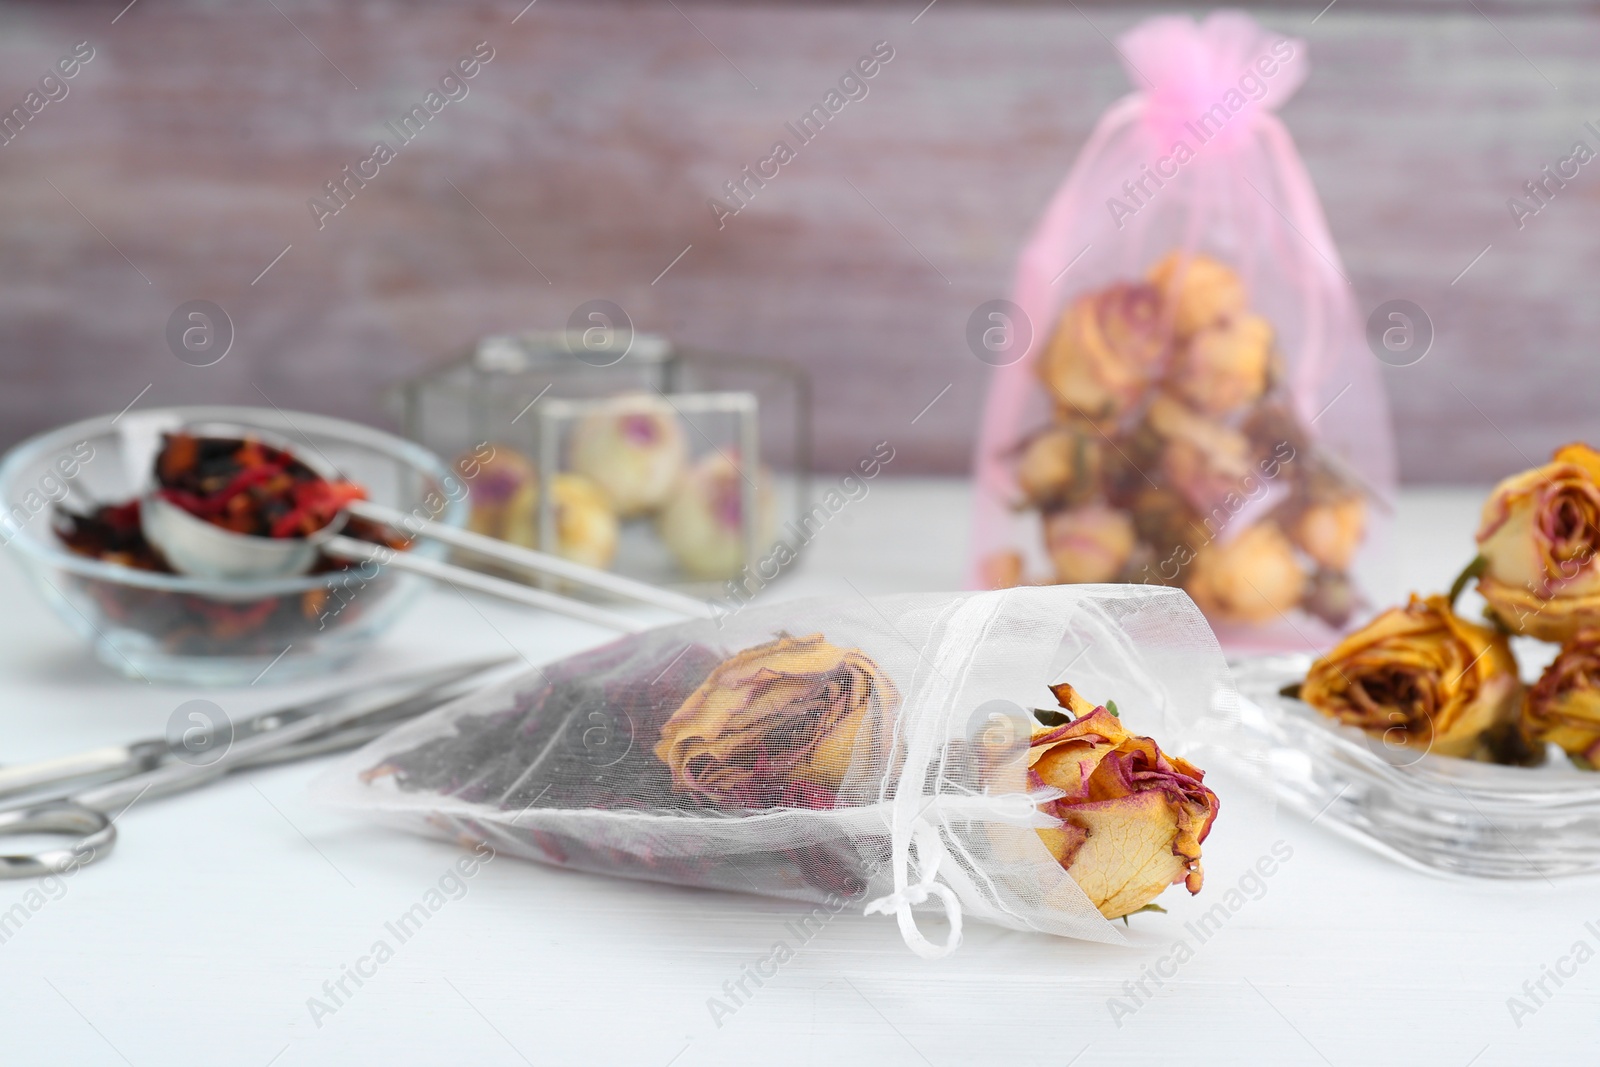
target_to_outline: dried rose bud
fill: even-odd
[[[662,728],[655,754],[671,771],[675,788],[735,807],[820,806],[840,787],[863,728],[880,729],[900,700],[895,686],[863,652],[830,645],[820,633],[798,638],[786,636],[743,651],[719,664]]]
[[[1031,439],[1024,448],[1018,460],[1017,473],[1018,485],[1027,501],[1034,506],[1045,507],[1082,500],[1095,491],[1099,481],[1102,464],[1102,441],[1093,428],[1074,423],[1051,427]]]
[[[1297,605],[1306,591],[1307,576],[1286,536],[1272,523],[1263,523],[1245,529],[1230,541],[1208,543],[1196,553],[1183,586],[1201,609],[1213,621],[1259,624],[1269,622]]]
[[[1215,323],[1242,314],[1248,302],[1244,286],[1234,271],[1217,260],[1202,254],[1185,255],[1179,251],[1172,251],[1150,270],[1149,278],[1173,307],[1173,325],[1178,337],[1187,338]]]
[[[1477,539],[1486,566],[1477,587],[1508,629],[1549,641],[1563,642],[1579,630],[1600,625],[1600,454],[1583,444],[1572,444],[1557,450],[1551,463],[1502,480],[1486,503]]]
[[[470,508],[468,527],[472,532],[532,548],[537,544],[536,513],[538,494],[538,473],[532,462],[515,450],[503,445],[495,448],[491,457],[481,462],[471,455],[462,457],[457,466],[465,471],[469,462],[478,473],[470,481]]]
[[[1130,433],[1117,435],[1115,447],[1102,451],[1104,473],[1103,480],[1104,494],[1110,501],[1124,506],[1152,484],[1151,474],[1160,470],[1161,460],[1166,447],[1166,441],[1145,418],[1139,422]]]
[[[1107,708],[1093,706],[1065,684],[1053,688],[1062,707],[1079,716],[1061,727],[1035,729],[1028,754],[1029,782],[1031,787],[1051,786],[1067,794],[1040,807],[1063,825],[1037,831],[1046,846],[1105,917],[1116,918],[1142,909],[1171,885],[1182,881],[1193,895],[1202,888],[1201,847],[1219,811],[1217,794],[1203,785],[1204,772],[1179,757],[1165,755],[1151,738],[1135,736]]]
[[[1250,443],[1253,453],[1258,459],[1265,460],[1271,457],[1283,462],[1311,451],[1311,441],[1298,417],[1287,403],[1273,399],[1264,401],[1249,412],[1240,426]]]
[[[1172,387],[1200,411],[1217,416],[1232,413],[1260,398],[1267,388],[1269,361],[1273,339],[1273,328],[1263,317],[1251,314],[1242,314],[1205,327],[1195,334],[1180,351],[1169,381]]]
[[[1312,577],[1301,605],[1307,613],[1322,620],[1335,629],[1343,629],[1362,602],[1353,579],[1345,572],[1320,568]]]
[[[1366,501],[1357,493],[1352,493],[1341,498],[1311,503],[1300,511],[1290,526],[1290,534],[1295,543],[1322,567],[1340,571],[1348,569],[1364,538],[1366,521]]]
[[[1198,513],[1207,514],[1223,503],[1230,493],[1243,497],[1256,474],[1249,441],[1241,432],[1194,411],[1177,398],[1162,394],[1153,401],[1147,414],[1148,423],[1164,442],[1159,469]]]
[[[669,403],[646,394],[620,396],[581,418],[573,430],[569,442],[571,469],[597,483],[606,493],[620,518],[631,518],[662,506],[678,481],[687,457],[687,442],[678,415]]]
[[[1467,622],[1456,615],[1445,596],[1412,597],[1407,607],[1390,609],[1350,635],[1311,667],[1300,690],[1300,699],[1326,714],[1394,745],[1456,757],[1487,757],[1484,734],[1516,718],[1522,689],[1507,638],[1493,629]]]
[[[1527,736],[1534,741],[1551,741],[1590,769],[1600,769],[1600,628],[1580,631],[1570,638],[1527,695],[1522,710],[1522,723]]]
[[[741,473],[734,458],[721,452],[710,452],[690,467],[661,510],[656,525],[664,544],[687,574],[701,579],[723,579],[735,577],[745,565],[755,563],[746,559],[744,512],[748,476],[755,484],[756,535],[758,550],[770,543],[774,523],[771,478],[767,471]]]
[[[1194,512],[1181,496],[1169,489],[1147,486],[1133,500],[1130,509],[1139,539],[1149,543],[1163,558],[1179,546],[1206,539],[1205,529],[1199,526]]]
[[[1127,513],[1102,504],[1089,504],[1081,507],[1050,513],[1044,519],[1046,548],[1055,567],[1057,580],[1062,583],[1089,583],[1113,581],[1122,573],[1134,549],[1135,537],[1133,522]]]
[[[999,589],[1012,588],[1023,584],[1024,561],[1022,555],[1015,551],[1000,551],[991,554],[981,562],[981,587],[985,589]]]
[[[619,536],[619,524],[606,495],[596,484],[580,475],[559,473],[554,479],[552,503],[554,507],[557,543],[554,551],[564,558],[593,567],[602,568],[609,566],[615,555]]]
[[[1162,320],[1161,297],[1151,285],[1118,283],[1102,291],[1081,297],[1067,308],[1039,364],[1040,375],[1066,413],[1093,420],[1115,420],[1137,403],[1159,372],[1168,353],[1168,328]]]

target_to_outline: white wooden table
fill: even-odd
[[[1011,1065],[1182,1064],[1523,1064],[1593,1051],[1600,1040],[1600,960],[1585,962],[1531,1014],[1514,1021],[1506,1002],[1583,942],[1600,950],[1600,885],[1594,880],[1493,884],[1435,880],[1391,865],[1294,816],[1246,827],[1254,841],[1285,841],[1293,856],[1203,945],[1183,929],[1212,900],[1165,895],[1171,914],[1139,916],[1123,949],[974,926],[954,958],[926,964],[903,948],[892,921],[840,914],[719,1026],[706,1001],[783,938],[797,904],[608,879],[501,859],[481,868],[403,944],[384,926],[424,897],[464,854],[451,846],[373,827],[310,805],[303,789],[321,763],[255,772],[187,796],[141,803],[123,817],[117,852],[66,880],[0,943],[0,1064],[206,1065],[623,1064]],[[161,731],[171,710],[194,692],[126,682],[103,671],[30,593],[12,561],[0,571],[0,762],[39,758]],[[964,491],[957,482],[878,482],[816,538],[800,571],[770,597],[846,591],[844,576],[868,593],[956,586],[965,542]],[[349,677],[485,654],[510,643],[535,661],[579,649],[600,633],[447,593],[430,595]],[[1411,492],[1401,501],[1396,555],[1414,585],[1439,588],[1464,557],[1480,493]],[[395,952],[326,1014],[309,1008],[382,938]],[[205,694],[242,715],[316,687],[257,688]],[[1172,975],[1135,1004],[1127,985],[1155,966]],[[0,882],[0,915],[38,885]],[[1187,936],[1194,956],[1173,968],[1173,944]],[[1233,803],[1219,822],[1259,818]]]

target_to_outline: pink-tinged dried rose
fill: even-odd
[[[1204,772],[1179,757],[1165,755],[1152,739],[1133,735],[1107,708],[1093,706],[1066,684],[1053,687],[1061,706],[1079,717],[1060,727],[1035,729],[1028,752],[1029,786],[1052,786],[1067,794],[1040,807],[1061,821],[1061,827],[1037,830],[1045,845],[1106,918],[1116,918],[1142,909],[1170,885],[1183,882],[1193,895],[1202,888],[1201,848],[1220,807],[1215,792],[1203,785]]]
[[[1295,543],[1320,566],[1342,572],[1349,568],[1364,537],[1366,521],[1366,502],[1358,493],[1351,493],[1341,497],[1313,502],[1300,511],[1293,521],[1290,532]]]
[[[863,729],[882,729],[901,698],[891,680],[861,650],[840,648],[815,634],[798,638],[787,636],[744,650],[719,664],[664,725],[654,753],[671,771],[675,788],[732,807],[757,809],[777,806],[828,807],[846,773]]]
[[[662,540],[680,566],[690,575],[704,579],[734,578],[748,562],[746,556],[744,509],[748,483],[733,458],[717,450],[707,454],[689,468],[658,515],[657,528]],[[771,474],[764,470],[754,474],[757,545],[770,544],[774,524]]]
[[[1083,296],[1068,307],[1039,363],[1039,373],[1065,413],[1096,421],[1114,421],[1136,404],[1160,372],[1168,352],[1168,327],[1164,322],[1159,294],[1151,285],[1117,283],[1100,292]]]
[[[645,394],[619,396],[582,417],[573,429],[569,442],[571,468],[602,487],[619,516],[628,519],[661,507],[677,483],[687,456],[687,441],[677,413],[667,402]]]
[[[1243,314],[1248,303],[1246,290],[1234,271],[1210,256],[1196,254],[1186,257],[1179,251],[1172,251],[1150,270],[1149,278],[1173,307],[1173,326],[1179,338],[1187,338],[1220,321]]]
[[[1023,448],[1017,463],[1017,483],[1028,503],[1039,508],[1081,501],[1093,494],[1099,485],[1102,468],[1102,439],[1094,428],[1075,421],[1051,427],[1033,437]]]
[[[1128,563],[1134,549],[1136,540],[1132,518],[1125,512],[1097,503],[1047,514],[1044,519],[1046,549],[1054,565],[1058,582],[1067,584],[1109,582],[1117,578]]]
[[[1571,637],[1527,694],[1522,710],[1522,727],[1531,740],[1554,742],[1577,761],[1591,769],[1600,769],[1600,629],[1587,629]]]
[[[1203,413],[1219,416],[1234,412],[1259,399],[1267,389],[1273,334],[1272,326],[1259,315],[1242,314],[1215,323],[1198,331],[1180,351],[1168,381],[1177,392]]]
[[[1206,615],[1214,621],[1259,624],[1269,622],[1297,605],[1307,590],[1307,573],[1296,557],[1288,539],[1273,523],[1263,523],[1247,528],[1227,542],[1212,541],[1197,552],[1183,587]]]
[[[1233,494],[1243,497],[1256,482],[1256,469],[1249,440],[1241,432],[1194,411],[1178,399],[1163,393],[1151,403],[1146,417],[1148,425],[1162,441],[1160,468],[1169,483],[1202,515],[1208,514]]]
[[[1600,626],[1600,467],[1600,453],[1581,443],[1558,448],[1551,463],[1505,479],[1496,487],[1485,506],[1477,540],[1485,565],[1477,588],[1509,629],[1545,640],[1563,642],[1581,629]]]
[[[536,516],[538,497],[538,473],[533,463],[514,449],[501,445],[495,448],[490,458],[479,463],[472,454],[465,455],[456,463],[459,469],[476,468],[477,474],[470,482],[470,508],[468,527],[471,531],[527,547],[534,547],[537,542]]]
[[[1392,745],[1403,745],[1445,756],[1487,758],[1493,731],[1514,721],[1522,693],[1516,665],[1504,634],[1460,619],[1444,596],[1412,597],[1407,607],[1390,609],[1347,637],[1313,665],[1300,689],[1300,699],[1327,715],[1360,728]]]

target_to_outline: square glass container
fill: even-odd
[[[784,363],[723,355],[678,346],[660,336],[616,330],[538,331],[485,337],[447,363],[397,385],[388,397],[401,416],[407,437],[446,457],[462,455],[486,443],[521,454],[539,473],[539,486],[550,486],[554,475],[569,469],[569,439],[576,422],[611,399],[636,394],[672,405],[684,426],[691,463],[719,453],[737,467],[750,498],[743,501],[743,566],[750,566],[769,546],[769,533],[804,514],[810,506],[811,426],[810,380],[802,370]],[[739,576],[735,572],[711,578],[686,571],[663,544],[652,517],[622,521],[612,570],[650,582],[708,594]],[[529,506],[541,546],[556,544],[554,506],[542,491]],[[759,506],[754,498],[758,480],[763,490]]]

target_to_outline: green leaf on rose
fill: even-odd
[[[1126,925],[1130,925],[1128,922],[1129,915],[1144,912],[1153,912],[1166,914],[1168,910],[1153,902],[1121,917]]]

